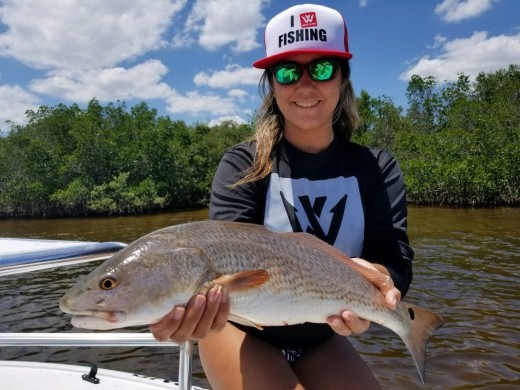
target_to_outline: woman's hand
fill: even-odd
[[[339,334],[345,336],[362,333],[368,329],[370,325],[370,321],[360,318],[352,312],[348,311],[344,311],[339,315],[331,316],[327,318],[327,321],[334,331]],[[386,306],[393,310],[396,308],[401,298],[401,294],[399,290],[393,286],[382,293],[385,295]],[[351,258],[355,262],[366,267],[374,269],[390,277],[389,273],[384,266],[374,264],[359,258]]]
[[[227,321],[230,310],[229,296],[227,290],[218,285],[209,290],[207,295],[198,294],[193,297],[186,306],[177,306],[157,323],[150,326],[151,333],[158,341],[164,341],[171,340],[175,342],[180,343],[190,340],[199,340],[213,333],[221,331],[224,327]]]

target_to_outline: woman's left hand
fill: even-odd
[[[339,334],[345,336],[362,333],[368,329],[370,325],[370,321],[360,318],[354,313],[350,311],[343,311],[340,315],[328,316],[327,321],[334,331]],[[396,308],[401,298],[401,293],[397,288],[393,287],[385,292],[385,300],[387,307],[393,310]],[[358,258],[352,258],[353,261],[366,267],[374,269],[388,276],[390,276],[387,270],[383,266],[371,263],[365,260]]]

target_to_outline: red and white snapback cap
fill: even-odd
[[[324,6],[311,4],[304,4],[292,7],[273,17],[266,26],[265,33],[265,41],[266,57],[253,63],[256,68],[265,69],[287,57],[298,54],[320,54],[326,56],[333,56],[348,59],[352,58],[348,45],[348,35],[346,25],[342,16],[338,11]]]

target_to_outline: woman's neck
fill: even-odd
[[[332,130],[328,131],[287,131],[287,128],[283,135],[289,143],[298,149],[309,153],[313,153],[317,154],[327,149],[334,140],[334,134]]]

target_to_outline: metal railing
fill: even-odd
[[[32,346],[55,347],[140,347],[148,346],[159,347],[170,347],[179,346],[180,350],[179,359],[179,367],[178,382],[179,390],[190,390],[192,387],[192,368],[193,342],[189,341],[181,344],[177,344],[172,341],[166,342],[160,342],[154,339],[152,335],[148,333],[120,333],[116,332],[110,333],[106,332],[102,333],[74,333],[0,333],[0,346]]]

